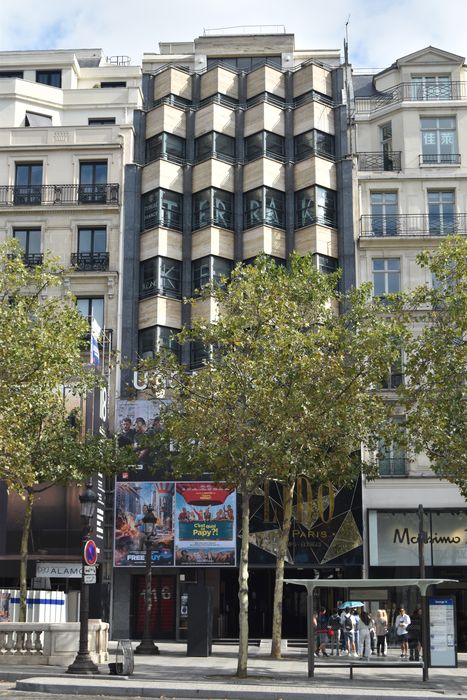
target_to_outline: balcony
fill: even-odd
[[[401,457],[399,458],[391,458],[379,459],[379,474],[381,477],[392,476],[407,476],[407,461],[405,457]]]
[[[388,151],[387,153],[375,152],[362,152],[357,154],[358,160],[358,171],[370,171],[377,172],[392,171],[397,172],[401,171],[401,151]]]
[[[388,216],[382,216],[362,215],[361,220],[361,229],[360,234],[361,238],[388,237],[400,237],[443,236],[454,234],[467,234],[467,212],[449,215],[433,215],[423,214]]]
[[[119,184],[115,183],[108,184],[88,185],[48,185],[27,187],[23,186],[0,186],[0,206],[64,206],[84,204],[119,205]]]
[[[419,155],[419,161],[420,165],[459,165],[461,162],[461,155],[452,153],[430,154],[425,153]]]
[[[356,98],[356,113],[372,113],[389,106],[405,101],[430,102],[459,101],[463,101],[467,99],[467,82],[441,82],[432,84],[428,83],[422,84],[415,82],[404,82],[370,97]]]
[[[43,261],[43,254],[39,253],[30,253],[20,256],[22,260],[25,267],[33,267],[37,265],[42,265]],[[18,256],[14,253],[8,255],[8,259],[13,259]]]
[[[109,253],[105,252],[106,253],[72,253],[71,258],[71,264],[77,271],[107,271],[109,268]]]

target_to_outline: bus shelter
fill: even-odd
[[[423,578],[413,579],[391,579],[284,579],[284,583],[304,586],[307,590],[307,644],[308,666],[308,677],[313,678],[315,666],[315,631],[312,623],[314,612],[313,592],[316,588],[337,589],[349,588],[356,589],[385,589],[389,587],[402,588],[413,587],[417,588],[421,596],[422,618],[423,671],[423,681],[428,680],[429,656],[429,637],[427,592],[430,586],[441,584],[446,582],[453,583],[458,581],[451,579],[427,579]]]

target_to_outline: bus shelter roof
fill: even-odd
[[[412,586],[418,588],[422,596],[426,596],[426,593],[429,586],[445,583],[456,583],[459,581],[454,579],[434,578],[427,579],[423,578],[411,578],[363,579],[304,579],[286,578],[283,582],[291,584],[301,585],[307,588],[307,593],[312,593],[315,588],[334,588],[369,589],[394,587],[399,588]]]

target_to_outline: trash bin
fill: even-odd
[[[187,653],[187,656],[196,656],[200,657],[209,656],[212,652],[212,629],[213,619],[212,588],[202,585],[196,585],[190,588],[188,603]]]
[[[132,640],[127,639],[123,640],[118,640],[115,659],[115,663],[109,663],[109,671],[111,675],[126,675],[124,676],[132,675],[134,671],[134,654],[131,641]]]

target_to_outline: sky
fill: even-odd
[[[383,69],[400,57],[431,45],[463,56],[467,56],[467,0],[322,0],[228,0],[134,0],[130,3],[125,0],[49,0],[38,4],[36,0],[7,1],[3,4],[0,28],[0,51],[69,48],[102,48],[105,55],[129,55],[134,65],[140,65],[143,53],[159,52],[158,42],[191,41],[208,29],[250,25],[278,25],[295,34],[295,48],[300,49],[342,49],[347,20],[350,59],[355,68]]]

